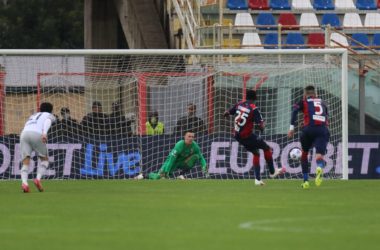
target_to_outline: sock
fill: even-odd
[[[21,169],[21,175],[22,183],[26,185],[28,185],[28,167],[27,165],[23,165]]]
[[[48,161],[41,161],[41,162],[38,167],[37,170],[37,175],[36,179],[38,180],[42,180],[41,179],[45,172],[48,167],[49,163]]]
[[[273,160],[272,155],[272,153],[271,149],[269,149],[264,151],[264,157],[267,163],[267,165],[269,169],[270,174],[274,174],[275,172]]]
[[[258,155],[254,154],[253,157],[253,163],[255,175],[255,177],[257,180],[261,180],[260,167],[260,155]]]
[[[325,161],[322,159],[317,159],[316,162],[318,167],[321,167],[323,169],[325,166]]]
[[[307,181],[308,181],[308,175],[309,171],[308,162],[307,156],[308,158],[308,153],[306,152],[302,152],[301,161],[302,170],[304,182]]]

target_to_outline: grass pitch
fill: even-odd
[[[97,181],[44,181],[45,193],[38,193],[33,186],[31,194],[21,194],[19,181],[0,181],[0,248],[5,250],[18,249],[87,249],[91,250],[104,249],[240,249],[356,249],[379,249],[380,227],[380,181],[326,181],[317,189],[313,184],[309,190],[301,190],[299,181],[286,181],[280,180],[268,181],[265,187],[254,187],[252,180],[228,181],[209,180],[111,181]]]

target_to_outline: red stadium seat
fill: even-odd
[[[269,8],[268,0],[249,0],[249,8],[255,10],[268,10]]]
[[[378,4],[377,5],[380,10],[380,0],[378,0]]]
[[[278,20],[278,24],[281,24],[283,29],[291,30],[292,29],[299,29],[299,27],[297,23],[296,19],[293,13],[281,13]]]
[[[310,33],[308,36],[308,46],[311,48],[324,48],[325,46],[325,37],[323,33]]]

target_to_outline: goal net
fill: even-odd
[[[183,138],[183,133],[190,128],[195,132],[197,142],[206,160],[210,178],[219,179],[245,179],[254,178],[251,155],[233,139],[233,118],[225,119],[222,114],[238,101],[243,100],[247,89],[255,89],[258,95],[257,105],[260,109],[266,124],[266,130],[261,135],[273,149],[275,167],[286,167],[287,172],[282,178],[302,178],[300,162],[289,159],[289,153],[292,148],[300,147],[299,135],[302,122],[300,118],[294,139],[287,139],[292,105],[302,98],[304,87],[311,84],[315,86],[320,97],[327,102],[329,109],[329,127],[331,135],[325,158],[326,162],[325,176],[329,178],[347,178],[346,75],[346,51],[341,49],[318,50],[115,50],[72,51],[68,50],[36,51],[31,50],[15,51],[3,51],[0,62],[0,179],[20,179],[21,159],[19,136],[28,117],[38,111],[39,103],[48,102],[53,104],[57,122],[50,128],[48,144],[50,166],[44,178],[61,179],[130,179],[141,173],[145,176],[159,169],[176,143]],[[189,178],[205,178],[198,164],[184,175]],[[31,177],[35,176],[38,157],[34,154],[29,169]],[[264,178],[269,175],[264,158],[261,152],[261,171]],[[311,174],[315,173],[315,151],[310,151]],[[176,178],[180,173],[176,170],[171,177]]]

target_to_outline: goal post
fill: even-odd
[[[222,115],[225,110],[239,100],[243,100],[247,89],[255,89],[258,94],[257,104],[262,111],[266,125],[265,133],[261,135],[273,148],[276,167],[285,166],[288,171],[284,178],[302,178],[300,163],[289,159],[289,151],[294,147],[299,147],[299,128],[294,139],[288,140],[286,133],[289,127],[291,107],[302,95],[304,86],[314,84],[321,98],[327,101],[329,108],[331,137],[326,156],[327,163],[325,176],[329,178],[348,179],[347,80],[347,49],[288,49],[278,50],[244,49],[206,50],[0,50],[0,127],[2,133],[0,137],[1,156],[0,179],[11,179],[20,178],[20,152],[18,136],[28,116],[37,111],[40,103],[48,101],[53,103],[58,122],[52,126],[48,142],[50,166],[47,178],[58,179],[130,179],[140,173],[147,174],[158,169],[177,141],[183,137],[184,124],[179,121],[189,121],[188,115],[197,117],[204,123],[196,127],[196,138],[207,161],[211,179],[253,179],[252,156],[236,143],[232,135],[233,119],[225,119]],[[204,178],[199,164],[186,175],[190,178]],[[264,179],[269,174],[262,155],[260,161]],[[36,156],[31,163],[30,175],[35,175]],[[157,120],[162,124],[162,129],[147,122]],[[310,161],[315,162],[315,152],[311,152]],[[315,163],[311,163],[311,174],[315,172]],[[173,172],[174,178],[181,173]]]

